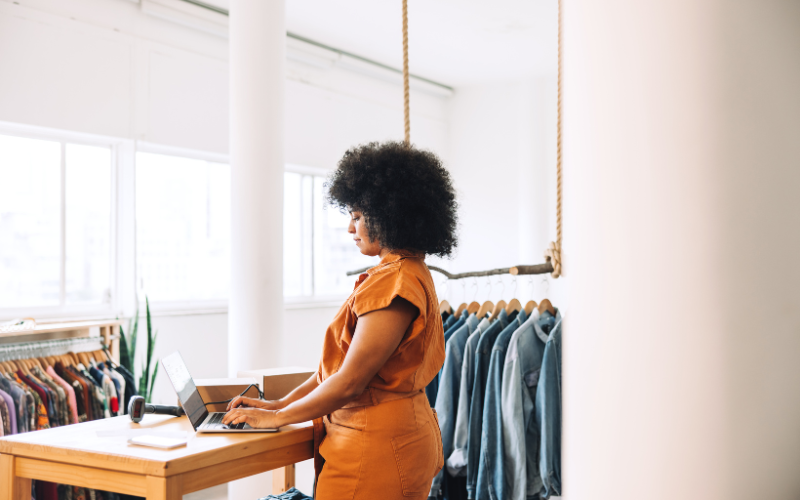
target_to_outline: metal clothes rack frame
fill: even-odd
[[[109,349],[105,338],[101,336],[93,336],[91,337],[80,337],[60,339],[41,340],[37,341],[5,344],[0,345],[0,361],[5,361],[21,359],[28,359],[34,357],[50,356],[63,354],[73,347],[86,344],[98,344],[104,349]],[[112,335],[109,340],[117,340],[120,336]]]

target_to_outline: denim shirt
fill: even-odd
[[[480,442],[483,423],[483,410],[491,353],[495,340],[508,325],[508,316],[504,308],[500,313],[499,317],[480,337],[475,354],[475,372],[470,403],[469,422],[468,454],[467,463],[467,489],[468,499],[476,499],[475,494],[480,456]]]
[[[560,318],[557,314],[557,321],[547,340],[544,351],[540,378],[535,397],[535,411],[536,423],[539,427],[541,437],[540,441],[539,470],[542,481],[542,489],[540,495],[542,499],[561,495],[561,340],[562,331]]]
[[[538,311],[534,310],[531,317],[514,333],[509,344],[503,369],[502,396],[502,421],[506,483],[509,487],[507,498],[511,500],[524,500],[528,498],[537,498],[542,486],[538,465],[540,432],[533,414],[536,391],[538,384],[547,335],[560,315],[554,317],[547,312],[540,316]]]
[[[476,499],[506,500],[509,488],[505,481],[504,472],[505,467],[502,426],[502,378],[507,348],[514,333],[528,319],[525,311],[521,310],[517,318],[504,329],[496,339],[491,352],[483,413],[483,419],[476,490]]]
[[[445,360],[440,376],[439,387],[435,407],[438,417],[442,438],[443,456],[447,457],[453,452],[456,412],[461,381],[461,373],[465,347],[468,337],[478,328],[478,319],[475,314],[470,314],[464,325],[453,333],[447,341]],[[431,491],[431,497],[440,494],[444,478],[444,467],[433,480]]]
[[[476,331],[469,336],[464,349],[460,380],[459,393],[456,414],[454,434],[454,444],[452,452],[446,461],[447,470],[452,477],[466,476],[466,467],[467,461],[469,413],[472,390],[474,379],[474,359],[477,346],[481,336],[491,325],[485,317],[478,325]]]
[[[446,320],[444,320],[443,324],[443,328],[445,332],[457,321],[455,314],[455,313],[449,316],[448,316]]]
[[[440,382],[441,370],[425,388],[425,392],[431,407],[434,408],[436,401]],[[464,325],[469,315],[468,311],[465,309],[462,313],[461,317],[449,328],[444,331],[445,344],[454,333],[456,331]]]

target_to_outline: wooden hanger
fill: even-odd
[[[473,301],[467,306],[467,310],[469,314],[475,314],[480,310],[481,306],[481,304],[475,301]]]
[[[538,308],[538,305],[536,301],[530,300],[532,301],[527,302],[524,308],[526,314],[530,316],[532,314],[533,310]]]
[[[515,298],[510,300],[506,307],[506,311],[509,315],[510,314],[515,311],[518,312],[522,310],[522,305],[518,299]]]
[[[506,303],[505,301],[501,299],[501,300],[497,302],[496,306],[492,309],[492,313],[489,319],[491,321],[497,318],[502,310],[506,307]]]
[[[485,318],[487,314],[494,310],[494,305],[491,301],[487,301],[482,304],[480,308],[476,314],[479,319]]]
[[[18,368],[24,374],[29,376],[30,374],[28,364],[28,360],[20,359],[19,360],[15,360],[14,363]]]
[[[456,316],[459,317],[460,317],[462,313],[466,308],[467,310],[468,305],[467,303],[462,303],[458,308],[456,312]]]
[[[440,314],[447,312],[452,314],[452,308],[447,300],[442,300],[439,306]]]
[[[541,314],[547,311],[551,314],[555,316],[555,310],[552,304],[549,300],[550,299],[543,299],[541,303],[539,304],[538,309],[540,313]]]

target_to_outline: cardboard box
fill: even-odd
[[[282,368],[261,369],[241,371],[237,373],[238,377],[243,377],[254,378],[260,381],[265,400],[274,400],[279,399],[287,395],[311,377],[317,370],[304,367],[286,367]]]
[[[195,384],[204,402],[222,401],[227,400],[239,395],[251,384],[259,384],[258,378],[242,378],[201,379],[195,379]],[[226,411],[226,404],[220,404],[218,405],[207,405],[208,412],[222,412]],[[258,398],[257,390],[253,387],[244,395],[253,398]]]

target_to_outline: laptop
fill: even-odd
[[[177,351],[161,359],[161,363],[169,378],[184,410],[194,429],[197,433],[266,432],[277,432],[279,429],[261,429],[253,428],[244,423],[229,426],[222,423],[222,419],[227,412],[209,412],[206,408],[205,404],[197,389],[195,384],[179,352]]]

